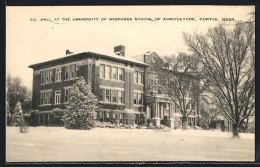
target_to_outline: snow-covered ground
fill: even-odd
[[[7,127],[6,131],[6,158],[7,162],[38,162],[71,161],[253,161],[255,156],[255,138],[254,134],[240,134],[240,139],[232,139],[232,133],[216,131],[190,130],[183,131],[181,130],[172,130],[168,131],[145,129],[111,129],[95,128],[91,130],[70,130],[60,127],[29,127],[27,133],[20,133],[19,128],[13,127]]]

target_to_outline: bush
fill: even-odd
[[[74,88],[70,91],[69,95],[72,97],[69,101],[69,103],[66,107],[68,108],[68,112],[63,116],[64,127],[68,129],[82,129],[86,130],[90,129],[95,126],[95,121],[93,120],[94,114],[96,110],[97,101],[96,96],[92,93],[91,86],[91,85],[86,83],[83,77],[82,77],[78,79],[74,85]]]
[[[196,130],[202,130],[202,128],[198,126],[193,126],[193,129]]]
[[[153,123],[150,123],[148,127],[149,129],[153,129],[154,128]]]
[[[20,127],[25,126],[25,122],[23,117],[23,113],[21,108],[21,104],[18,100],[18,102],[15,107],[15,108],[14,112],[15,111],[12,118],[12,122],[13,126]]]

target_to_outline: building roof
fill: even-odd
[[[144,56],[155,55],[159,57],[159,55],[154,51],[150,51],[146,52],[146,53],[133,56],[131,57],[134,59],[141,62],[146,63],[148,62],[145,62],[145,60]]]
[[[92,56],[96,56],[98,57],[107,59],[116,61],[121,62],[129,63],[141,66],[146,67],[149,65],[143,62],[138,61],[135,59],[127,57],[125,57],[117,55],[112,55],[102,54],[91,52],[81,52],[83,53],[74,54],[65,56],[60,58],[47,61],[31,65],[29,67],[33,69],[38,68],[42,66],[47,65],[53,63],[59,62],[63,60],[68,60],[76,58],[86,58]]]

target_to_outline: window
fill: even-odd
[[[191,102],[190,104],[191,99],[189,98],[185,98],[184,101],[185,107],[186,105],[186,110],[191,110]],[[189,103],[189,104],[188,105],[188,103]]]
[[[55,91],[55,104],[60,104],[61,102],[61,91]]]
[[[50,70],[41,71],[40,74],[41,80],[41,84],[50,83],[52,82],[53,73],[52,69]]]
[[[139,105],[143,105],[143,94],[138,93],[138,103]]]
[[[111,72],[111,66],[106,66],[106,71],[105,69],[106,74],[105,78],[106,76],[106,79],[111,79],[111,74],[112,70]]]
[[[144,82],[143,74],[141,72],[135,71],[134,74],[134,83],[137,84],[143,84]]]
[[[118,102],[120,103],[124,103],[124,91],[118,91]]]
[[[112,80],[110,79],[124,81],[124,69],[122,68],[117,67],[113,66],[113,67],[109,65],[101,64],[100,65],[100,78],[103,79]]]
[[[46,70],[45,73],[45,82],[48,83],[49,83],[49,70]]]
[[[143,93],[136,93],[135,91],[134,96],[134,104],[139,105],[143,105]]]
[[[196,107],[195,103],[195,101],[192,105],[192,110],[195,110],[195,105]]]
[[[120,90],[112,89],[108,89],[103,88],[99,89],[99,101],[103,101],[107,103],[113,102],[111,103],[120,103],[124,104],[124,91]]]
[[[136,93],[134,93],[134,104],[137,104],[138,99],[137,101],[138,97],[138,94]]]
[[[102,115],[104,115],[102,111],[101,113],[100,111],[99,116],[101,118],[105,117]]]
[[[134,73],[134,83],[137,84],[138,82],[138,72],[136,70]]]
[[[123,117],[122,113],[119,113],[120,124],[121,123],[123,123]]]
[[[70,89],[65,89],[64,92],[64,102],[68,102],[69,101],[69,97]]]
[[[52,100],[51,96],[51,92],[45,92],[45,99],[44,104],[51,104],[51,100]]]
[[[117,67],[113,67],[112,72],[113,79],[118,80],[118,68]]]
[[[124,81],[124,69],[123,68],[119,68],[119,80]]]
[[[185,69],[184,62],[182,61],[178,63],[177,68],[180,72],[184,72]]]
[[[77,63],[76,68],[76,77],[79,77],[79,65]]]
[[[71,79],[75,79],[78,75],[79,77],[79,65],[75,64],[72,64],[65,67],[65,80]]]
[[[104,89],[99,89],[99,101],[103,101],[104,91]]]
[[[143,74],[140,72],[138,72],[138,82],[141,84],[145,83],[143,81]]]
[[[53,70],[49,70],[49,78],[50,84],[52,82]]]
[[[41,92],[40,95],[40,105],[44,104],[44,92]]]
[[[110,102],[110,94],[111,90],[110,89],[106,89],[106,102]]]
[[[49,91],[45,91],[47,92],[40,92],[40,105],[47,104],[51,104],[52,102],[52,94],[51,93],[53,92]]]
[[[69,79],[69,67],[67,65],[65,68],[65,79]]]
[[[158,78],[156,74],[149,74],[149,87],[154,91],[158,91],[158,85],[157,87],[158,79]]]
[[[57,68],[56,71],[55,80],[57,81],[61,81],[61,68]]]
[[[100,78],[105,78],[105,66],[106,65],[102,64],[100,66]]]
[[[42,71],[40,72],[41,78],[41,83],[42,83],[46,82],[44,81],[45,75],[44,71]]]
[[[112,101],[113,103],[117,103],[118,91],[119,90],[112,90]]]
[[[74,65],[71,65],[71,78],[76,78],[76,64],[72,64]]]
[[[70,65],[68,66],[69,70],[68,79],[72,78],[72,65]]]

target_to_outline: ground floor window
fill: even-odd
[[[110,114],[111,113],[107,112],[105,114],[105,120],[104,118],[105,122],[109,122],[110,120]]]

